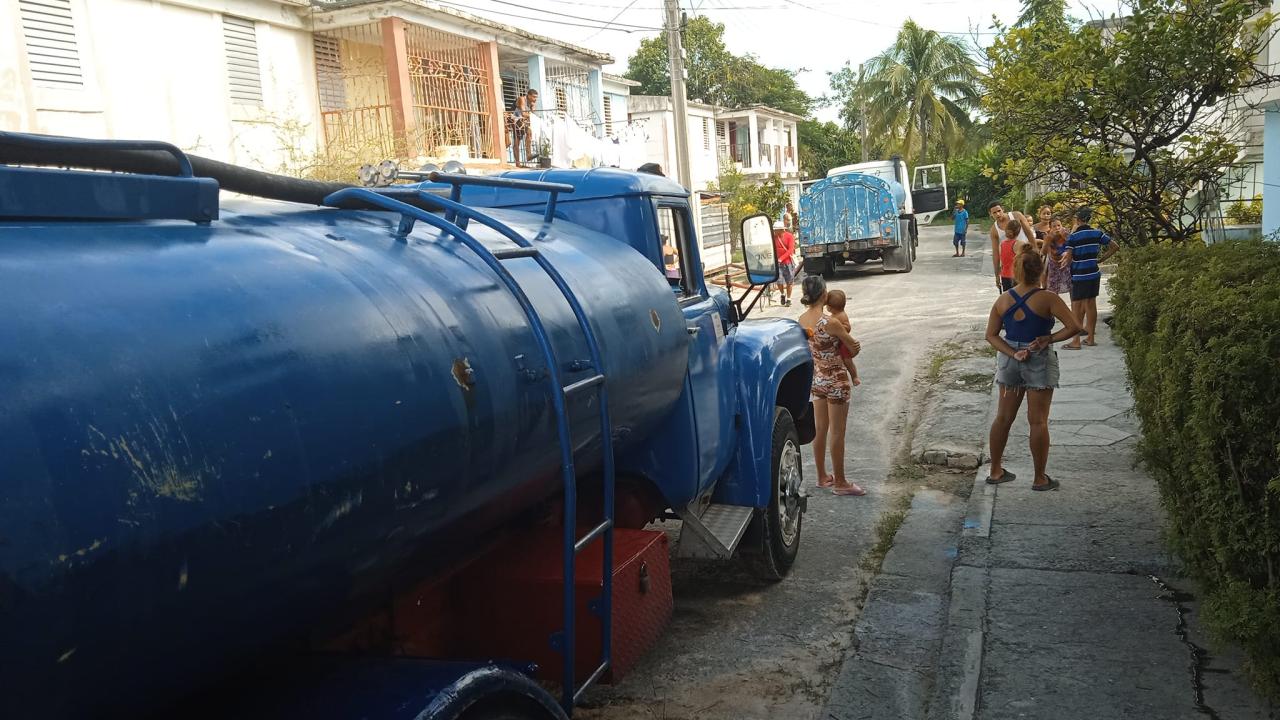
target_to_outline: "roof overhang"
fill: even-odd
[[[552,60],[568,61],[594,66],[604,66],[615,62],[612,55],[540,35],[490,19],[425,0],[310,0],[316,11],[314,15],[315,30],[335,29],[380,20],[386,17],[398,17],[407,21],[462,34],[481,41],[492,40],[500,44],[533,53],[542,54]]]

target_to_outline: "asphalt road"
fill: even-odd
[[[819,717],[841,661],[852,642],[859,598],[867,579],[857,566],[875,540],[874,529],[883,512],[905,488],[889,478],[902,446],[916,377],[934,346],[958,332],[983,324],[996,295],[983,235],[970,233],[970,256],[952,259],[951,227],[925,227],[913,273],[883,274],[879,262],[845,266],[831,285],[847,292],[854,335],[864,347],[856,362],[864,384],[855,390],[847,429],[846,476],[869,490],[867,497],[838,497],[816,487],[812,453],[805,447],[805,485],[810,498],[803,526],[799,557],[788,579],[773,585],[761,585],[735,565],[673,560],[675,614],[659,644],[618,686],[593,688],[579,717],[609,719],[709,720],[750,718],[803,719]],[[801,310],[797,301],[791,308],[769,307],[756,315],[797,317]]]

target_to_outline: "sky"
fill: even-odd
[[[829,90],[828,73],[838,71],[846,62],[855,65],[872,57],[891,45],[897,30],[908,17],[929,29],[971,37],[974,31],[981,33],[976,39],[985,44],[992,40],[992,15],[1011,25],[1019,15],[1021,0],[747,0],[680,0],[680,7],[691,16],[703,15],[726,26],[725,42],[733,54],[754,54],[766,66],[799,70],[798,85],[812,96],[821,96]],[[626,72],[627,60],[644,38],[657,37],[664,18],[663,0],[438,0],[442,4],[564,41],[611,54],[616,62],[604,71],[619,75]],[[818,119],[836,120],[837,108],[816,108]],[[1077,0],[1074,15],[1087,18],[1089,11]]]

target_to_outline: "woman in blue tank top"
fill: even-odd
[[[993,306],[988,321],[985,338],[998,352],[996,378],[1000,391],[997,414],[990,431],[991,470],[986,482],[991,485],[1016,480],[1015,474],[1002,466],[1002,458],[1011,426],[1016,417],[1024,396],[1028,396],[1028,420],[1030,427],[1030,447],[1034,465],[1033,490],[1054,490],[1060,485],[1045,473],[1049,444],[1048,418],[1054,388],[1058,386],[1059,376],[1058,357],[1051,344],[1077,336],[1082,328],[1066,303],[1057,294],[1044,291],[1039,286],[1044,269],[1043,260],[1028,244],[1021,245],[1014,261],[1015,286],[1001,295]],[[1055,318],[1062,323],[1062,328],[1051,335]]]

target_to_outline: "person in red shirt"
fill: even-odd
[[[773,226],[773,236],[779,271],[779,281],[783,297],[781,305],[786,306],[791,306],[791,290],[794,279],[793,270],[793,258],[795,247],[795,236],[785,229],[782,221],[774,221]]]

